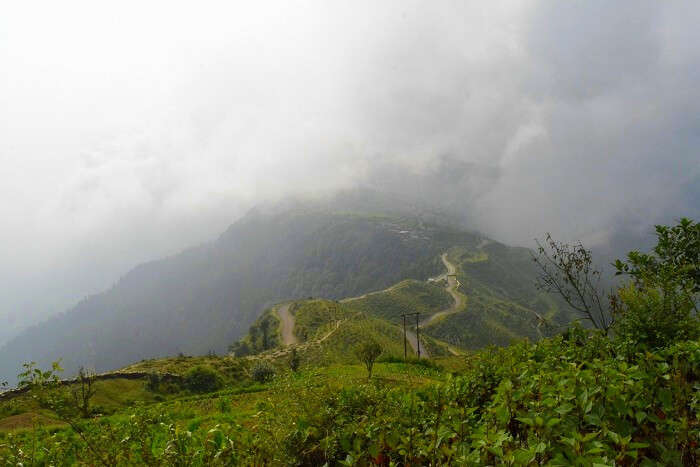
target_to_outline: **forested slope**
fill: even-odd
[[[384,288],[407,278],[424,279],[440,270],[438,253],[453,234],[415,218],[376,216],[354,213],[335,213],[318,208],[308,209],[298,207],[290,210],[255,210],[234,224],[215,241],[168,258],[137,266],[109,290],[86,299],[70,310],[26,331],[8,343],[0,352],[0,379],[12,380],[22,362],[32,360],[45,364],[62,356],[68,375],[84,364],[99,371],[116,368],[140,359],[182,353],[203,354],[209,351],[225,352],[229,344],[238,339],[266,307],[280,300],[316,296],[335,299]],[[469,239],[471,234],[459,233]]]

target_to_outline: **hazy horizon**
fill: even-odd
[[[472,227],[509,244],[532,246],[532,239],[549,230],[560,238],[603,248],[626,236],[644,236],[654,224],[700,215],[700,86],[700,5],[693,3],[628,2],[436,2],[414,1],[360,2],[121,2],[106,6],[86,1],[11,3],[0,18],[0,214],[5,220],[0,236],[0,278],[6,289],[0,300],[0,317],[7,333],[67,308],[85,295],[103,290],[138,263],[166,256],[215,237],[253,205],[294,195],[368,186],[425,199],[461,214]]]

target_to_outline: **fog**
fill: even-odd
[[[602,247],[627,236],[647,238],[653,223],[700,215],[700,4],[693,2],[466,2],[462,1],[162,2],[12,2],[3,6],[0,23],[0,278],[4,287],[0,300],[0,343],[18,329],[110,285],[134,265],[213,238],[247,209],[262,201],[366,185],[429,200],[459,212],[471,227],[505,242],[530,246],[544,232]]]

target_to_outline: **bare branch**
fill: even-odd
[[[537,264],[541,271],[536,283],[538,289],[560,295],[571,308],[581,315],[581,319],[589,320],[595,328],[606,330],[610,327],[609,311],[604,305],[599,288],[601,273],[593,267],[591,252],[580,243],[570,244],[556,242],[548,232],[543,243],[537,240],[537,255],[533,254],[533,261]]]

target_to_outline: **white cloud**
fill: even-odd
[[[106,286],[131,265],[213,237],[247,207],[259,201],[301,191],[325,190],[370,181],[398,190],[406,188],[459,209],[481,229],[509,242],[524,243],[546,230],[595,241],[610,237],[619,225],[644,226],[676,215],[697,213],[700,94],[696,82],[700,66],[699,7],[659,2],[467,2],[457,1],[319,2],[120,2],[109,5],[93,2],[15,2],[6,6],[0,19],[0,215],[5,220],[0,235],[0,275],[15,293],[0,302],[0,314],[18,310],[58,310],[80,296]],[[49,291],[36,299],[36,288]]]

